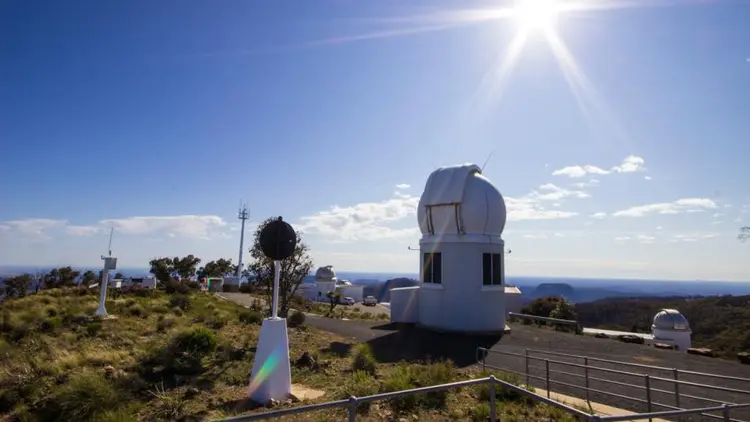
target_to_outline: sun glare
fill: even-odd
[[[554,26],[556,18],[560,10],[558,3],[554,0],[518,0],[514,9],[514,17],[525,30],[540,30],[545,31],[550,29]]]

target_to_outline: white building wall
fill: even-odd
[[[320,302],[328,302],[329,300],[327,294],[335,289],[336,285],[336,281],[316,281],[316,292],[312,300]]]
[[[396,323],[419,323],[419,305],[420,287],[416,286],[414,287],[395,288],[390,290],[391,299],[390,306],[390,312],[391,322]]]
[[[442,284],[422,283],[419,295],[419,320],[422,325],[440,329],[467,332],[500,332],[504,330],[506,318],[504,286],[483,286],[483,253],[500,253],[504,258],[504,242],[497,237],[464,235],[454,239],[444,236],[425,236],[420,243],[420,278],[423,273],[423,254],[429,252],[440,252],[442,263]],[[506,265],[503,260],[503,272]]]
[[[691,347],[691,331],[664,330],[664,329],[653,328],[652,331],[655,342],[660,342],[660,340],[666,340],[671,341],[672,344],[676,345],[678,350],[685,351]]]
[[[357,302],[361,302],[363,299],[363,286],[353,286],[338,286],[337,288],[341,293],[342,298],[345,297],[351,297]]]

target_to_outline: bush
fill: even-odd
[[[419,387],[425,387],[449,383],[454,381],[455,375],[455,368],[450,360],[431,364],[419,369],[416,373],[416,385]],[[445,390],[444,391],[432,392],[420,394],[420,398],[427,407],[441,408],[445,406],[446,401],[449,391]]]
[[[171,307],[175,307],[179,308],[183,311],[187,311],[191,306],[191,300],[189,296],[182,294],[178,294],[171,297],[169,303]]]
[[[392,392],[411,389],[415,388],[411,371],[409,367],[405,365],[399,365],[383,382],[383,392]],[[410,412],[416,409],[419,403],[416,395],[402,396],[404,397],[394,398],[389,400],[390,405],[394,412],[400,413],[405,412]]]
[[[516,391],[505,388],[499,384],[495,384],[495,396],[497,400],[506,401],[513,401],[524,400],[531,404],[531,401]],[[498,380],[501,380],[521,388],[522,384],[518,378],[511,374],[501,373],[483,372],[481,377],[488,377],[493,374]],[[490,387],[488,382],[477,386],[476,388],[478,395],[480,401],[489,401],[490,397]]]
[[[377,362],[374,356],[370,345],[366,343],[360,343],[353,349],[352,362],[352,371],[363,371],[369,374],[374,374],[376,369]]]
[[[164,288],[166,293],[171,294],[179,294],[186,295],[190,293],[190,287],[177,280],[171,279],[164,283]]]
[[[175,320],[170,318],[166,318],[159,320],[157,323],[157,331],[162,332],[166,331],[168,329],[173,328],[176,324]]]
[[[44,332],[49,333],[56,331],[60,326],[62,322],[61,318],[57,317],[51,317],[45,319],[40,323],[39,327],[40,331]]]
[[[259,324],[262,322],[263,318],[259,312],[251,310],[245,310],[239,313],[239,321],[245,324],[253,325],[254,324]]]
[[[306,315],[302,312],[298,311],[294,310],[296,311],[293,311],[288,319],[288,323],[289,327],[293,327],[292,328],[301,326],[305,323],[306,317]]]
[[[471,420],[474,422],[484,422],[490,419],[491,413],[489,403],[484,402],[477,405],[471,411]]]
[[[101,331],[102,327],[102,323],[100,322],[92,322],[86,326],[86,332],[88,336],[93,337],[97,336],[100,331]]]
[[[56,393],[46,405],[46,410],[57,416],[57,420],[71,420],[76,421],[89,419],[97,413],[115,409],[123,399],[113,385],[100,374],[92,371],[87,371],[73,375],[68,382],[59,388]]]
[[[346,380],[344,389],[343,400],[351,396],[362,397],[373,395],[378,393],[379,389],[379,383],[373,376],[363,371],[356,371]],[[368,413],[370,408],[370,402],[359,404],[357,411],[363,413]]]
[[[228,322],[226,318],[221,315],[216,315],[214,316],[209,318],[205,321],[205,325],[210,328],[213,329],[217,330],[223,328],[227,323]]]
[[[217,340],[215,334],[211,331],[202,327],[200,327],[193,330],[178,335],[172,342],[172,347],[176,350],[184,351],[202,356],[215,351],[217,346]]]
[[[239,286],[239,292],[249,294],[254,292],[255,290],[252,284],[250,283],[245,283]]]
[[[145,312],[144,308],[139,305],[135,305],[127,309],[127,313],[132,316],[137,317],[144,317],[144,318],[148,316],[146,310]]]
[[[188,376],[200,374],[204,371],[203,359],[215,351],[217,347],[217,339],[213,332],[203,326],[195,329],[177,334],[165,349],[153,349],[139,362],[138,371],[145,380],[152,382],[163,381],[169,383],[175,383],[177,376]]]

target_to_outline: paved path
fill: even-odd
[[[527,349],[556,352],[623,362],[746,378],[744,382],[680,374],[680,380],[750,391],[750,366],[726,360],[697,356],[670,350],[663,350],[641,345],[624,343],[613,339],[601,339],[518,324],[511,324],[512,333],[499,338],[466,336],[436,333],[414,328],[401,330],[382,321],[344,321],[308,315],[306,323],[313,327],[338,334],[356,342],[370,342],[378,361],[393,362],[404,360],[447,357],[454,361],[458,367],[476,364],[476,348],[480,346],[492,350],[485,363],[499,368],[525,373],[525,358],[508,355],[501,352],[524,355]],[[590,399],[595,402],[608,404],[617,408],[640,412],[648,411],[646,404],[631,399],[646,400],[644,376],[673,378],[672,371],[590,362],[591,366],[641,374],[637,376],[590,370],[590,388],[618,394],[622,397],[590,392]],[[574,386],[584,386],[584,369],[561,364],[554,361],[582,364],[582,359],[533,353],[539,360],[531,360],[529,373],[543,379],[529,381],[536,388],[546,388],[544,359],[550,359],[551,390],[572,397],[585,398],[584,390]],[[693,408],[715,406],[719,402],[750,403],[750,395],[712,390],[706,388],[682,385],[680,389],[680,408]],[[675,406],[674,383],[650,379],[652,402]],[[750,410],[732,412],[732,417],[739,420],[750,420]],[[707,397],[715,402],[686,397]],[[668,410],[653,404],[653,411]],[[695,417],[685,417],[685,421],[702,419]]]

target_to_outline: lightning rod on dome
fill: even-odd
[[[485,161],[482,167],[481,166],[481,171],[483,172],[490,159],[491,159],[494,154],[495,150],[492,150]]]

